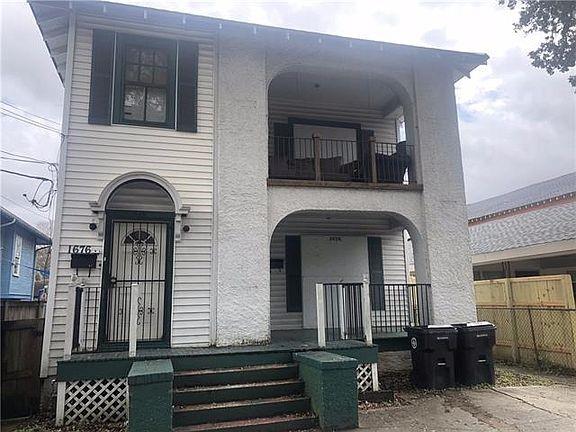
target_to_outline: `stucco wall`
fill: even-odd
[[[415,81],[422,176],[424,187],[422,194],[423,214],[432,288],[432,316],[435,323],[444,323],[472,320],[476,318],[470,249],[461,154],[454,89],[450,72],[444,65],[428,61],[417,69]]]
[[[219,42],[218,87],[218,133],[217,137],[218,153],[217,222],[218,284],[216,342],[220,345],[260,342],[269,339],[270,329],[269,244],[267,223],[267,119],[265,65],[264,51],[258,43],[221,38]]]

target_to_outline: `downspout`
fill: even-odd
[[[46,307],[44,331],[41,362],[40,377],[44,378],[48,376],[49,368],[50,348],[52,336],[52,329],[56,291],[61,231],[61,226],[63,207],[65,175],[66,169],[67,151],[69,128],[69,121],[71,98],[72,79],[74,66],[74,59],[76,24],[76,13],[70,8],[67,45],[66,68],[64,86],[65,93],[64,98],[59,165],[59,169],[57,183],[58,188],[53,235],[53,251],[56,252],[51,254],[50,267],[51,268],[49,280],[48,298]]]

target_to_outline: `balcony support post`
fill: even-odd
[[[318,133],[314,133],[312,136],[314,151],[314,156],[315,178],[316,181],[321,181],[321,165],[320,161],[321,153],[321,149],[320,136]]]
[[[374,136],[370,136],[368,141],[369,143],[369,149],[371,169],[371,179],[372,183],[378,183],[377,169],[376,158],[376,143],[375,138]]]

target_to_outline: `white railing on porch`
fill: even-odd
[[[319,347],[326,347],[327,329],[340,333],[338,339],[361,339],[369,344],[373,343],[371,316],[370,293],[370,284],[366,275],[361,283],[340,283],[332,284],[316,283],[316,292],[317,334]]]

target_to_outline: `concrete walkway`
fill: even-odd
[[[436,431],[474,431],[483,432],[502,431],[506,432],[531,431],[576,432],[576,386],[568,384],[556,384],[549,386],[500,387],[492,389],[449,390],[440,394],[424,394],[405,405],[382,408],[360,412],[360,430],[367,431],[429,432]]]

